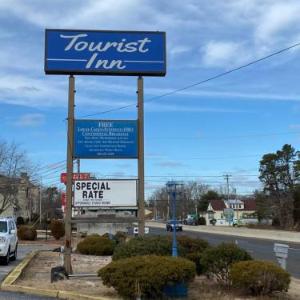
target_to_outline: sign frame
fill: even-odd
[[[138,131],[138,120],[106,120],[86,119],[75,119],[74,122],[74,154],[73,152],[74,158],[85,159],[138,159],[138,138],[139,140]],[[136,126],[136,130],[135,135],[136,133],[135,139],[135,143],[134,145],[136,149],[135,148],[136,155],[132,155],[124,156],[121,157],[116,155],[115,156],[103,155],[99,156],[99,155],[82,156],[78,156],[76,152],[77,147],[76,134],[76,121],[91,122],[112,122],[129,123],[127,122],[134,123]]]
[[[74,196],[73,200],[72,207],[77,208],[85,208],[98,209],[98,210],[111,208],[126,207],[130,208],[135,207],[137,208],[138,206],[138,187],[139,189],[138,179],[123,179],[125,178],[119,179],[109,179],[105,178],[103,179],[98,179],[82,180],[78,180],[74,181]],[[135,187],[136,204],[134,205],[125,205],[123,204],[119,205],[115,205],[95,206],[91,206],[87,205],[85,206],[81,206],[75,205],[76,191],[76,182],[81,182],[84,181],[119,181],[123,182],[126,181],[135,182],[136,189]]]
[[[79,29],[63,29],[45,28],[45,40],[44,63],[44,68],[45,74],[50,75],[99,75],[122,76],[145,76],[162,77],[166,75],[167,65],[166,40],[166,32],[162,31],[144,31],[122,30],[101,30]],[[102,33],[133,34],[158,34],[162,35],[163,43],[162,42],[163,50],[163,66],[162,71],[141,71],[111,70],[87,71],[83,71],[79,69],[70,71],[71,70],[49,69],[47,64],[48,52],[48,39],[47,32],[51,31],[68,32],[94,32],[92,33],[98,32]]]

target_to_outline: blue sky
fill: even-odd
[[[146,104],[148,99],[194,83],[239,66],[296,43],[300,42],[300,1],[262,0],[194,1],[106,0],[99,1],[75,0],[71,1],[47,0],[0,0],[0,105],[2,114],[0,138],[9,142],[14,141],[26,150],[32,160],[43,167],[38,174],[45,184],[59,184],[59,177],[66,155],[66,128],[68,77],[63,75],[45,75],[43,69],[45,28],[130,30],[158,30],[167,32],[167,76],[159,78],[145,77],[145,157],[146,191],[147,195],[170,179],[197,180],[215,187],[224,186],[223,174],[231,174],[231,185],[238,193],[247,194],[260,186],[257,177],[260,157],[265,153],[276,151],[286,142],[299,149],[300,143],[300,88],[298,75],[300,67],[300,47],[294,49],[226,76]],[[76,76],[76,117],[100,112],[136,102],[136,77]],[[81,160],[81,171],[92,172],[99,177],[118,177],[135,176],[137,172],[136,160]],[[117,112],[93,116],[100,119],[136,119],[135,107]]]

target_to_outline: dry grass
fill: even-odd
[[[108,288],[102,284],[101,280],[97,277],[93,278],[88,278],[73,279],[50,283],[50,272],[51,268],[62,264],[62,256],[58,253],[46,251],[38,254],[29,264],[21,278],[17,280],[16,284],[25,286],[59,290],[74,291],[89,295],[97,296],[110,297],[113,299],[120,299],[113,288]],[[248,299],[255,300],[300,300],[300,280],[293,280],[288,294],[280,294],[269,297],[250,297],[244,296],[238,291],[233,291],[221,286],[213,281],[203,276],[197,278],[190,284],[188,300],[196,300],[200,299],[207,300],[244,300]],[[100,268],[105,266],[111,261],[111,257],[106,257],[92,256],[77,254],[72,254],[72,264],[74,273],[96,273]]]

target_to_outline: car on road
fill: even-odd
[[[7,218],[0,218],[0,258],[2,262],[6,265],[8,264],[10,260],[16,260],[17,256],[18,241],[16,224],[14,219],[9,217],[5,217]]]
[[[169,231],[173,231],[174,227],[174,221],[171,220],[167,222],[166,225],[166,230]],[[179,221],[175,221],[176,223],[175,222],[175,227],[176,231],[182,231],[183,229],[182,225]]]

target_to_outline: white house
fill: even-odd
[[[214,219],[216,220],[216,225],[223,225],[223,226],[232,224],[232,222],[228,222],[228,218],[226,218],[226,214],[232,213],[232,219],[233,223],[249,224],[250,223],[257,223],[258,221],[255,215],[256,209],[256,203],[254,199],[241,200],[237,199],[231,199],[227,200],[210,200],[207,210],[204,216],[206,219],[206,224],[211,225],[210,221]]]

